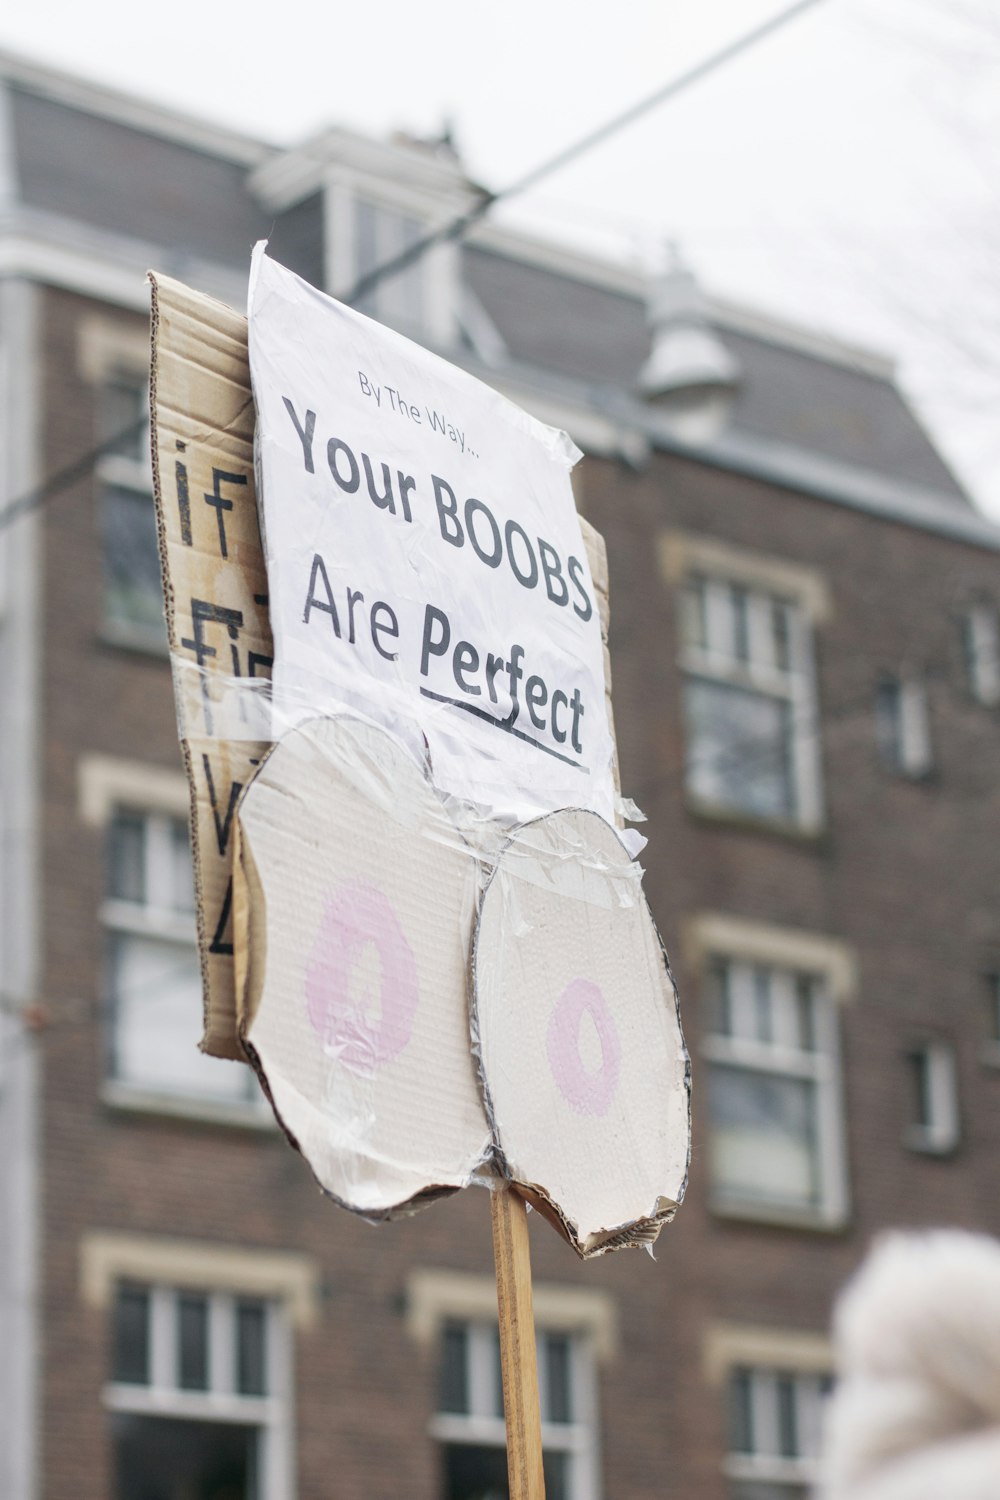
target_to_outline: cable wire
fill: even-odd
[[[672,99],[768,37],[817,4],[821,0],[796,0],[796,3],[731,42],[608,121],[562,149],[507,186],[495,192],[484,191],[476,206],[408,245],[404,250],[365,273],[338,299],[352,306],[382,281],[411,266],[436,245],[460,239],[497,204],[518,196],[596,147],[650,111]],[[0,513],[0,530],[88,475],[99,460],[139,434],[147,425],[145,417],[95,447],[10,503]]]
[[[352,306],[383,280],[408,268],[435,246],[460,239],[498,204],[521,195],[596,147],[652,110],[667,102],[759,43],[817,4],[821,0],[797,0],[794,4],[729,43],[628,108],[545,160],[502,189],[483,192],[479,202],[470,209],[413,242],[397,254],[361,276],[339,299]]]
[[[37,508],[90,474],[100,459],[115,454],[149,427],[149,418],[144,415],[111,437],[98,444],[8,504],[0,513],[0,531],[19,517]]]

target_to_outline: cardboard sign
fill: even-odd
[[[666,958],[641,888],[641,874],[612,828],[590,812],[562,811],[520,828],[505,848],[483,896],[475,941],[473,1021],[488,1112],[506,1173],[556,1225],[582,1257],[653,1242],[684,1196],[690,1149],[689,1065],[681,1031],[676,995]]]
[[[192,841],[196,875],[199,950],[203,980],[204,1025],[203,1050],[212,1055],[245,1060],[237,1032],[232,922],[232,851],[235,805],[269,746],[272,726],[253,710],[253,688],[266,683],[272,652],[266,581],[257,512],[253,449],[255,414],[250,383],[246,317],[169,277],[151,273],[152,295],[151,415],[153,472],[170,648],[178,700],[179,728],[192,797]],[[606,724],[613,747],[607,638],[608,624],[607,564],[603,540],[584,518],[579,519],[601,624]]]
[[[353,719],[324,719],[288,732],[267,758],[239,803],[236,884],[237,947],[242,1036],[287,1136],[304,1154],[322,1187],[346,1207],[370,1217],[388,1217],[465,1185],[492,1147],[469,1043],[467,976],[478,881],[477,865],[416,762],[390,735]]]
[[[267,682],[272,660],[266,577],[258,529],[253,463],[254,410],[249,385],[245,318],[168,278],[152,275],[151,403],[153,478],[170,650],[174,668],[180,735],[192,796],[192,832],[204,1005],[204,1050],[215,1056],[244,1059],[236,1034],[233,971],[231,848],[235,802],[267,749],[268,725],[253,709],[253,683]],[[250,685],[245,692],[231,693],[229,684]]]
[[[258,477],[275,646],[274,697],[276,732],[316,713],[356,709],[429,749],[436,784],[443,790],[513,819],[572,804],[614,818],[613,745],[604,708],[604,664],[599,607],[569,481],[569,468],[579,455],[566,436],[542,425],[465,372],[322,294],[268,259],[261,245],[254,252],[250,296],[250,362],[258,420]]]

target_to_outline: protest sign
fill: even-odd
[[[272,728],[263,698],[273,654],[267,587],[258,521],[253,449],[256,416],[250,384],[246,318],[231,308],[171,278],[152,272],[151,403],[153,476],[169,642],[178,710],[178,725],[192,796],[192,832],[204,1008],[203,1050],[215,1056],[245,1059],[237,1031],[232,921],[233,836],[237,801],[270,745]],[[607,642],[609,615],[605,548],[600,536],[581,516],[578,520],[596,599],[602,637],[604,710],[613,752]]]
[[[572,804],[614,819],[613,746],[604,706],[604,660],[598,605],[568,476],[577,453],[565,435],[545,427],[470,375],[319,292],[269,259],[260,245],[254,252],[250,294],[250,362],[258,420],[258,485],[275,641],[274,706],[278,729],[320,712],[352,708],[428,746],[437,787],[513,819]]]

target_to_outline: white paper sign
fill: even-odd
[[[566,435],[544,426],[473,377],[322,294],[266,257],[258,244],[252,264],[249,317],[250,366],[258,419],[258,488],[275,646],[274,681],[276,733],[317,713],[349,707],[428,745],[436,785],[497,812],[518,817],[575,805],[613,819],[612,744],[606,716],[600,621],[568,474],[579,454]]]

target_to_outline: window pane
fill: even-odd
[[[546,1500],[570,1500],[570,1457],[566,1453],[557,1451],[543,1452],[543,1468]]]
[[[240,1300],[236,1306],[236,1381],[238,1393],[242,1395],[261,1396],[267,1394],[266,1362],[267,1354],[266,1306],[258,1301]]]
[[[114,1453],[115,1500],[230,1500],[266,1500],[259,1493],[256,1472],[258,1429],[237,1424],[141,1416],[119,1412],[112,1415],[112,1438]]]
[[[1000,975],[992,974],[987,976],[988,994],[988,1011],[987,1015],[988,1037],[991,1042],[1000,1042]]]
[[[798,1044],[802,1051],[816,1051],[815,1005],[814,982],[807,976],[799,975],[796,979],[796,1000]]]
[[[898,679],[883,678],[877,685],[875,706],[876,726],[876,740],[880,756],[887,765],[897,769],[902,763],[901,685]]]
[[[102,389],[100,404],[101,442],[126,434],[114,449],[114,453],[136,460],[143,460],[149,457],[148,440],[148,387],[144,377],[118,373]]]
[[[446,1324],[443,1331],[439,1395],[439,1411],[464,1414],[469,1412],[468,1369],[468,1331],[464,1325]]]
[[[233,1100],[254,1098],[254,1075],[247,1068],[209,1057],[197,1050],[202,1026],[201,978],[198,958],[193,944],[162,941],[124,933],[111,934],[111,1063],[114,1077],[151,1090]]]
[[[146,900],[145,881],[145,823],[141,816],[120,811],[115,815],[111,824],[109,842],[109,894],[114,898],[140,904]]]
[[[170,833],[172,852],[172,869],[173,877],[172,910],[187,913],[195,910],[193,869],[188,826],[185,820],[172,819]]]
[[[555,1423],[570,1423],[572,1419],[571,1378],[571,1340],[565,1335],[544,1334],[546,1349],[546,1389],[547,1403],[543,1405],[543,1419]]]
[[[723,960],[710,965],[707,977],[707,998],[708,1002],[707,1029],[716,1035],[729,1036],[733,1034],[731,966]]]
[[[814,1082],[715,1064],[709,1070],[709,1104],[711,1119],[711,1160],[714,1185],[720,1192],[743,1198],[795,1206],[813,1205],[819,1201],[819,1189],[815,1121],[815,1087]]]
[[[771,607],[772,647],[775,666],[781,671],[788,672],[791,668],[791,647],[790,606],[778,600],[772,600]]]
[[[791,817],[795,810],[791,764],[792,708],[785,700],[703,679],[688,679],[685,688],[685,711],[687,730],[686,786],[698,797],[717,806],[769,817]]]
[[[790,1458],[798,1456],[800,1451],[799,1445],[796,1403],[796,1387],[794,1377],[786,1374],[778,1374],[776,1382],[779,1452],[781,1456]]]
[[[423,263],[419,260],[383,280],[378,289],[380,315],[392,322],[418,325],[423,322],[423,288],[424,284]],[[381,209],[380,241],[385,249],[384,259],[395,257],[418,242],[424,232],[420,220]]]
[[[132,1384],[149,1384],[149,1292],[144,1288],[120,1286],[116,1294],[113,1336],[113,1377],[115,1381]]]
[[[506,1454],[504,1447],[453,1444],[444,1448],[444,1500],[506,1500],[509,1495]],[[546,1500],[556,1499],[547,1494]]]
[[[151,493],[112,485],[105,485],[102,496],[102,513],[105,583],[105,606],[107,618],[114,623],[138,626],[149,632],[156,631],[165,637],[163,603],[154,508]]]
[[[913,1122],[922,1127],[930,1127],[933,1123],[931,1099],[930,1076],[931,1061],[927,1049],[913,1051],[909,1058],[912,1096]]]
[[[752,1414],[751,1399],[751,1376],[749,1370],[738,1368],[731,1373],[729,1384],[729,1445],[732,1452],[744,1454],[753,1452]]]
[[[203,1296],[182,1293],[177,1299],[178,1381],[181,1390],[206,1390],[208,1386],[208,1343],[209,1331],[207,1299]]]
[[[444,1489],[445,1500],[508,1500],[509,1494],[506,1453],[503,1447],[452,1444],[444,1449],[445,1482]],[[562,1452],[549,1451],[542,1453],[546,1500],[570,1500],[570,1456]]]
[[[746,589],[733,585],[730,590],[733,637],[733,654],[739,661],[746,662],[750,659],[748,607],[748,597]]]
[[[692,578],[684,588],[681,595],[681,632],[683,641],[687,645],[703,649],[707,646],[707,633],[705,599],[705,584],[703,579]]]
[[[494,1414],[500,1417],[505,1417],[505,1400],[503,1384],[502,1358],[499,1331],[498,1327],[492,1334],[493,1369],[494,1373]]]
[[[755,1026],[754,1031],[755,1040],[769,1044],[774,1038],[774,1029],[772,1009],[771,976],[769,969],[758,965],[753,968],[753,989]]]

